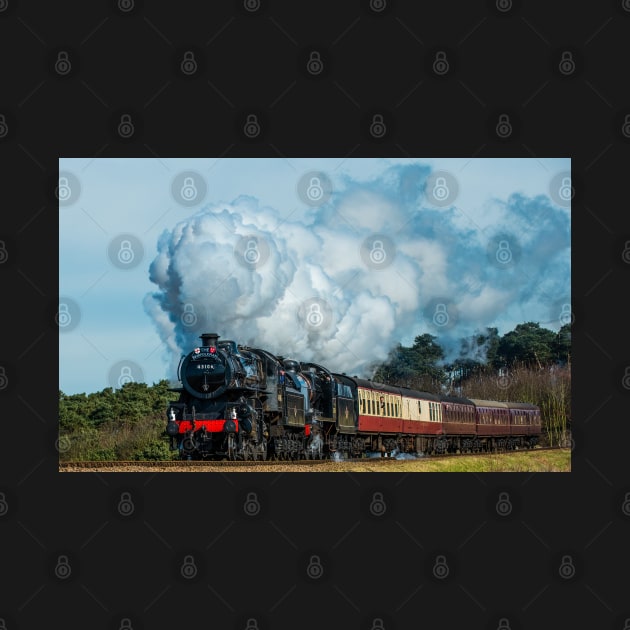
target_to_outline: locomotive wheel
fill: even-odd
[[[236,460],[236,442],[234,434],[228,434],[228,446],[227,450],[228,454],[228,460],[232,461]]]

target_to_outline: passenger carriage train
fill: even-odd
[[[387,456],[403,453],[433,454],[500,451],[535,447],[541,434],[540,408],[532,404],[493,401],[432,394],[403,387],[395,387],[332,372],[322,365],[275,356],[266,350],[239,345],[230,340],[219,341],[218,334],[205,333],[200,336],[202,344],[180,360],[178,375],[181,387],[170,390],[179,393],[179,400],[169,404],[166,431],[171,439],[171,448],[179,450],[182,459],[316,459],[335,456],[358,457],[375,453]]]

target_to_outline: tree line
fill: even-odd
[[[169,381],[162,380],[151,386],[144,383],[128,382],[115,391],[110,386],[97,393],[68,395],[59,390],[59,403],[60,461],[161,460],[171,459],[174,455],[169,449],[169,443],[164,434],[165,420],[165,410],[168,404],[177,395],[169,391]]]
[[[403,385],[438,392],[451,388],[456,388],[472,377],[482,374],[501,374],[517,368],[542,369],[570,364],[571,342],[570,324],[566,324],[557,332],[542,327],[536,322],[527,322],[516,326],[513,330],[500,337],[497,327],[488,328],[482,333],[460,340],[458,357],[445,361],[446,352],[435,335],[423,334],[415,337],[413,345],[409,348],[399,344],[391,351],[387,361],[374,367],[373,380],[388,384]]]

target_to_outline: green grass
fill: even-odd
[[[570,449],[549,450],[535,450],[505,454],[468,455],[440,458],[429,458],[416,460],[384,461],[377,460],[337,465],[345,472],[473,472],[571,472],[571,454]]]

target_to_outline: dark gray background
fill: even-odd
[[[629,517],[622,510],[630,485],[627,464],[627,391],[621,381],[630,362],[626,309],[622,304],[630,268],[621,257],[630,235],[627,190],[630,139],[622,127],[630,109],[627,78],[630,43],[630,2],[548,3],[540,1],[484,2],[299,2],[264,0],[251,12],[240,2],[201,3],[181,0],[174,9],[135,0],[130,11],[118,3],[0,1],[0,154],[3,205],[0,232],[8,257],[0,266],[2,288],[1,403],[2,417],[0,500],[0,617],[8,630],[39,627],[80,628],[329,628],[547,628],[587,626],[623,629],[630,614],[627,587]],[[59,156],[288,156],[570,156],[573,160],[573,418],[575,445],[571,475],[347,475],[59,474],[57,449],[58,335],[54,319],[57,307],[57,160]],[[194,50],[198,71],[187,77],[179,67],[185,51]],[[253,112],[262,128],[256,139],[245,136],[242,126]],[[131,115],[135,129],[130,139],[116,133],[122,114]],[[503,517],[495,510],[500,491],[509,493],[513,511]],[[494,132],[500,115],[508,114],[513,132],[503,139]],[[378,518],[368,509],[375,492],[381,492],[387,508]],[[249,517],[242,507],[249,493],[256,493],[261,510]],[[433,73],[436,52],[447,52],[448,73]],[[307,72],[307,62],[315,50],[324,67],[316,77]],[[130,494],[134,509],[125,517],[117,510],[123,491]],[[388,131],[376,139],[368,130],[377,113]],[[192,556],[197,573],[189,580],[180,572],[186,556]],[[70,72],[61,76],[54,68],[60,52],[66,52]],[[447,563],[447,576],[438,580],[434,571],[438,555]],[[318,557],[322,575],[312,580],[306,568]],[[566,51],[574,62],[568,75],[559,70]],[[68,578],[59,578],[60,556],[67,556]],[[573,568],[559,571],[568,555]]]

